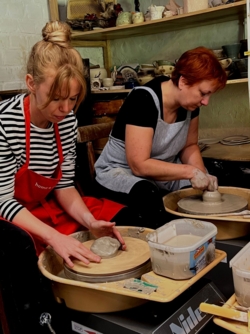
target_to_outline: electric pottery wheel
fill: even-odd
[[[127,248],[125,251],[119,250],[115,256],[110,258],[103,258],[100,263],[96,263],[92,262],[88,265],[86,265],[82,262],[77,260],[73,260],[74,266],[73,268],[70,267],[64,262],[64,272],[66,277],[71,279],[93,283],[112,282],[124,279],[133,278],[140,278],[145,273],[151,270],[150,252],[149,247],[147,242],[143,240],[139,240],[131,237],[124,237]],[[83,243],[83,245],[90,249],[94,241],[95,240],[89,240]]]
[[[239,215],[235,215],[236,212],[239,212],[250,208],[250,190],[242,188],[230,187],[218,187],[219,194],[215,193],[210,197],[208,193],[213,193],[211,192],[206,193],[205,198],[202,198],[203,192],[192,188],[184,189],[170,193],[163,198],[166,211],[176,216],[178,216],[199,219],[214,223],[217,227],[218,231],[216,238],[218,240],[222,240],[238,238],[246,235],[250,233],[250,219]]]
[[[133,278],[119,280],[111,282],[97,283],[90,283],[73,279],[67,278],[64,271],[64,263],[62,259],[51,247],[47,247],[39,256],[38,266],[42,274],[51,281],[53,293],[55,298],[58,303],[64,303],[68,308],[79,311],[94,313],[104,313],[115,312],[130,309],[138,306],[150,301],[165,303],[172,301],[196,282],[219,263],[226,257],[226,252],[215,249],[215,259],[195,276],[189,279],[179,280],[174,280],[157,275],[150,269],[138,279]],[[117,228],[125,240],[133,239],[140,245],[145,245],[140,241],[147,242],[146,235],[155,231],[151,229],[127,226],[118,226]],[[89,231],[79,231],[71,235],[81,242],[86,242],[94,238]],[[124,270],[125,266],[130,267],[128,258],[123,262],[119,261],[115,267],[115,274],[123,275],[124,273],[118,273],[119,270]],[[135,256],[137,262],[143,263],[146,257],[144,253],[140,256],[138,252],[138,258],[141,257],[140,262]],[[128,247],[128,254],[130,252]],[[132,261],[134,266],[135,262]]]
[[[228,213],[233,213],[242,211],[247,208],[248,204],[246,199],[237,195],[229,194],[222,194],[218,191],[204,191],[202,195],[196,195],[187,197],[182,199],[177,203],[179,212],[194,214],[205,215],[212,215]]]

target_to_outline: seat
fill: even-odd
[[[96,161],[102,150],[98,144],[101,138],[107,140],[114,124],[114,120],[113,122],[101,123],[83,126],[78,128],[77,142],[76,154],[77,152],[76,167],[76,185],[81,194],[91,196],[95,195],[94,183],[95,175],[95,170],[94,165]]]

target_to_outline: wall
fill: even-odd
[[[25,88],[25,84],[24,80],[26,71],[26,63],[28,54],[33,44],[37,42],[41,37],[41,32],[42,28],[49,19],[47,0],[1,0],[0,19],[1,24],[0,27],[0,91],[12,90]]]

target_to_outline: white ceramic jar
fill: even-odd
[[[148,7],[148,9],[150,13],[150,19],[152,20],[161,19],[163,16],[163,12],[165,8],[165,6],[160,6],[152,5]]]
[[[107,70],[104,68],[93,68],[95,69],[90,69],[90,78],[92,79],[97,78],[101,80],[101,81],[105,78],[107,78]]]

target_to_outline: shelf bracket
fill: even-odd
[[[49,9],[50,19],[52,21],[60,20],[59,19],[59,14],[58,5],[58,1],[56,0],[48,0]]]

